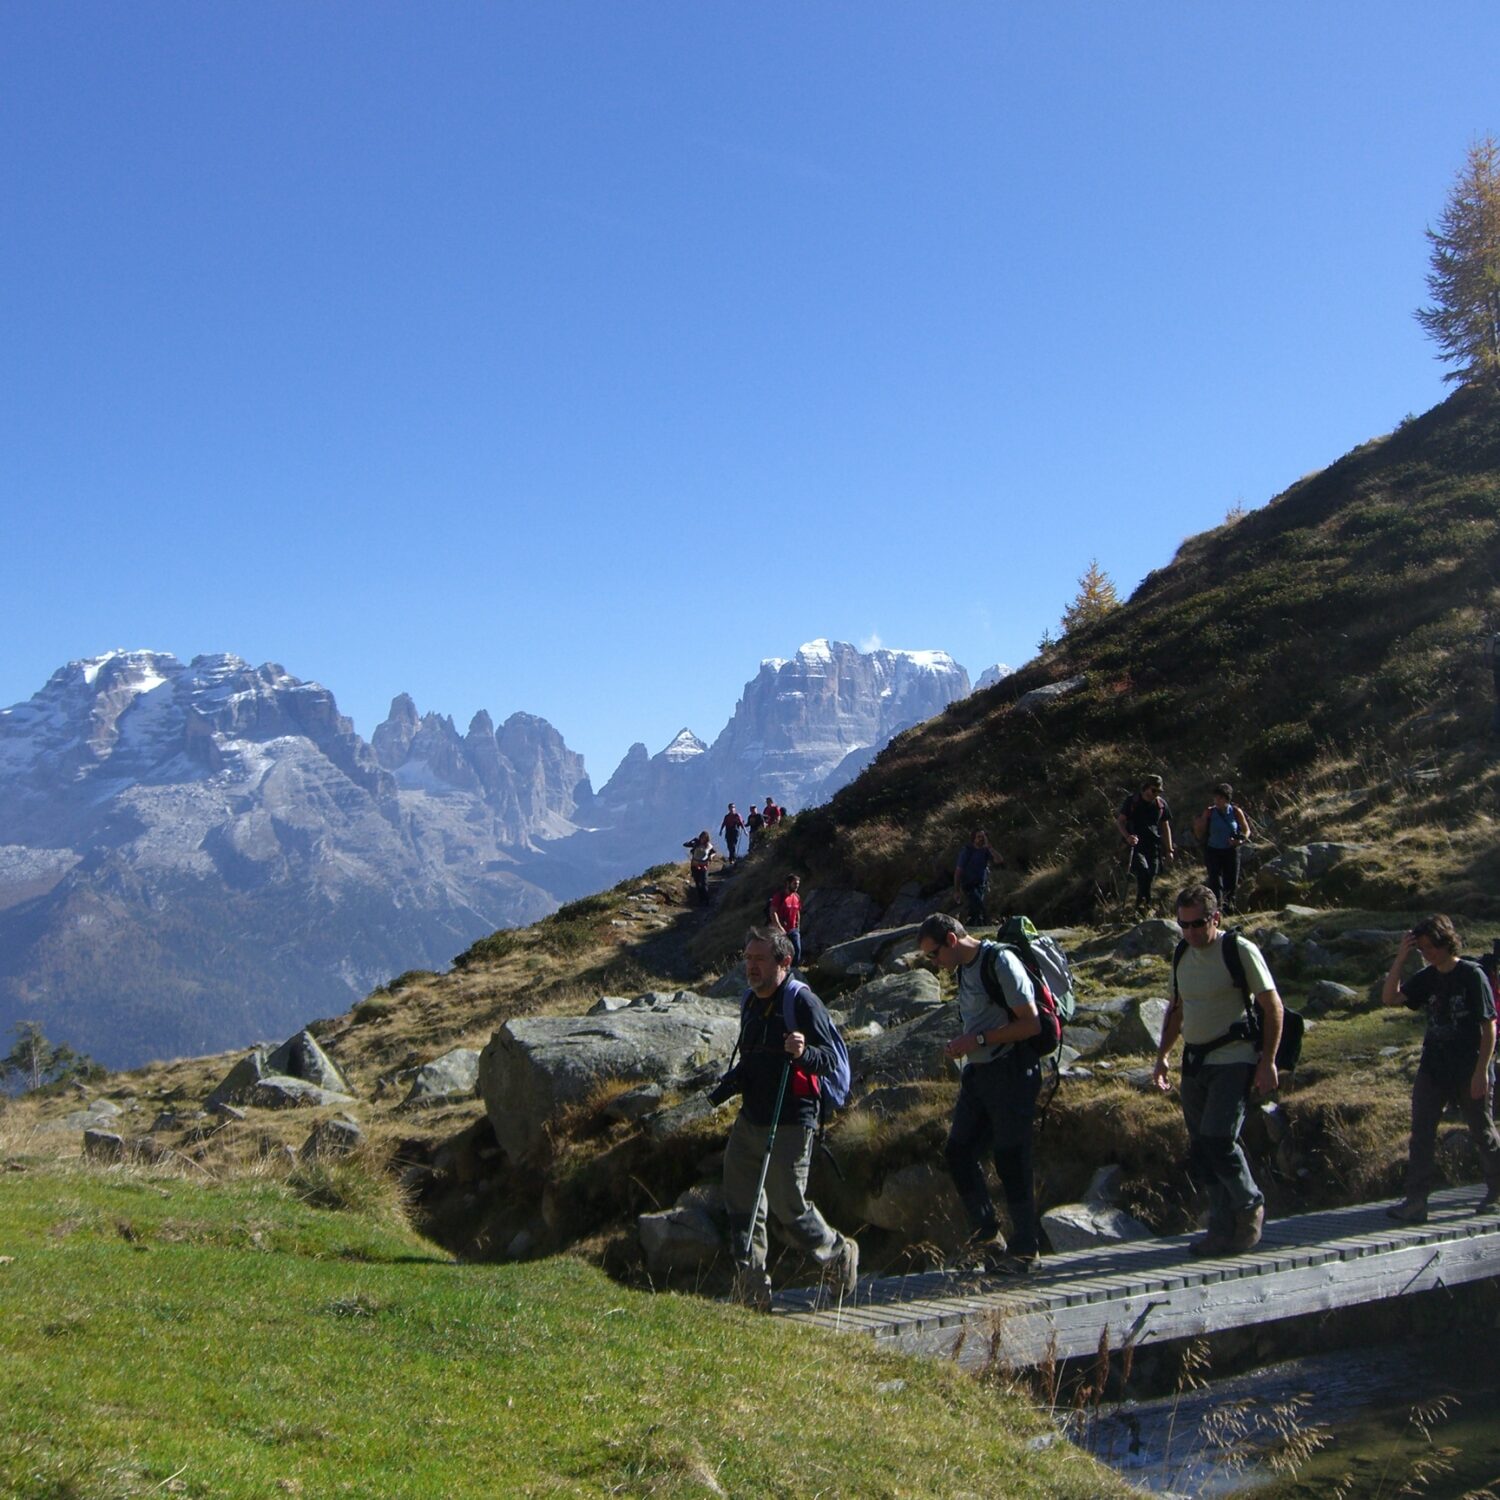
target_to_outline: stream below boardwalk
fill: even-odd
[[[1072,1440],[1150,1493],[1188,1497],[1255,1495],[1263,1500],[1365,1500],[1402,1495],[1457,1497],[1492,1491],[1500,1499],[1500,1361],[1411,1341],[1298,1358],[1158,1399],[1113,1404],[1070,1416],[1066,1425]]]

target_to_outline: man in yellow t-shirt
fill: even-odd
[[[1277,1088],[1276,1052],[1282,1032],[1283,1006],[1259,948],[1241,936],[1223,934],[1217,896],[1208,886],[1198,885],[1185,888],[1176,899],[1176,914],[1186,942],[1174,967],[1173,995],[1160,1040],[1153,1080],[1161,1091],[1171,1091],[1168,1057],[1180,1034],[1184,1042],[1180,1095],[1194,1173],[1207,1188],[1209,1204],[1208,1232],[1190,1245],[1191,1254],[1205,1256],[1246,1251],[1259,1242],[1264,1220],[1264,1201],[1239,1142],[1251,1091],[1265,1098]],[[1224,955],[1226,942],[1235,942],[1245,988],[1240,987]],[[1259,1038],[1253,1038],[1247,1017],[1246,994],[1259,1012]]]

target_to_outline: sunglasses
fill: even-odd
[[[1178,919],[1179,925],[1184,931],[1190,931],[1205,928],[1218,917],[1216,913],[1214,916],[1191,919]]]

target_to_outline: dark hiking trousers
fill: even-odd
[[[1239,880],[1240,850],[1237,845],[1226,849],[1216,849],[1211,847],[1205,848],[1206,883],[1219,899],[1221,908],[1231,901]]]
[[[1408,1201],[1425,1202],[1435,1183],[1435,1158],[1438,1127],[1445,1104],[1454,1104],[1467,1126],[1480,1158],[1487,1190],[1500,1189],[1500,1139],[1492,1116],[1489,1098],[1474,1100],[1469,1094],[1469,1073],[1465,1071],[1461,1082],[1448,1083],[1441,1081],[1425,1068],[1418,1067],[1412,1094],[1412,1124],[1405,1192]]]
[[[988,1063],[965,1065],[945,1151],[948,1168],[973,1231],[989,1235],[999,1230],[996,1212],[981,1166],[981,1154],[990,1150],[1006,1200],[1011,1224],[1010,1251],[1022,1255],[1034,1255],[1038,1249],[1033,1186],[1033,1147],[1035,1107],[1041,1080],[1040,1062],[1023,1043]]]
[[[1145,905],[1150,903],[1153,881],[1159,871],[1160,859],[1159,848],[1154,844],[1149,847],[1143,841],[1133,847],[1129,868],[1136,881],[1138,904]]]
[[[739,830],[730,830],[725,832],[725,838],[728,851],[728,856],[730,863],[736,860],[739,835]]]
[[[1235,1229],[1236,1217],[1264,1201],[1239,1142],[1255,1067],[1252,1063],[1202,1064],[1193,1071],[1184,1066],[1180,1081],[1181,1105],[1190,1143],[1190,1160],[1193,1177],[1206,1192],[1209,1204],[1208,1232],[1228,1237]]]

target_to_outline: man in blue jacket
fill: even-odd
[[[714,1093],[718,1100],[739,1092],[743,1101],[724,1152],[723,1189],[736,1268],[735,1297],[755,1307],[769,1310],[772,1288],[767,1270],[767,1212],[775,1216],[782,1236],[825,1269],[825,1277],[841,1296],[853,1297],[858,1280],[858,1242],[833,1230],[806,1194],[819,1113],[820,1077],[833,1074],[837,1063],[833,1023],[820,999],[805,984],[791,979],[792,945],[786,933],[755,928],[746,936],[744,959],[749,992],[743,1003],[738,1063]],[[774,1118],[776,1125],[764,1192],[755,1196]],[[786,988],[791,982],[793,1027],[786,1026]]]

